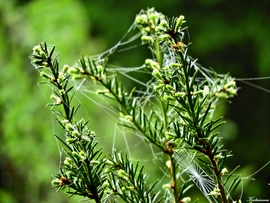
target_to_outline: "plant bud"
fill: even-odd
[[[40,56],[44,59],[48,58],[47,57],[45,53],[46,52],[41,51],[40,54]]]
[[[171,189],[171,185],[169,184],[163,184],[162,187],[164,189]]]
[[[54,178],[51,182],[51,185],[54,187],[58,187],[60,184],[60,180],[55,178],[55,180]]]
[[[169,169],[171,166],[171,161],[169,160],[167,162],[166,160],[166,165]]]
[[[152,75],[156,78],[160,80],[162,80],[162,76],[159,70],[155,68],[152,72]]]
[[[165,29],[168,29],[169,27],[168,22],[166,20],[162,19],[159,25],[161,27]]]
[[[142,35],[144,36],[141,37],[141,41],[142,39],[143,44],[148,43],[153,43],[154,41],[153,37],[149,36]]]
[[[167,34],[162,34],[164,35],[160,35],[159,38],[162,42],[163,41],[167,40],[171,38],[171,36]]]
[[[40,53],[42,50],[40,45],[37,45],[33,47],[33,54],[40,55]]]
[[[154,90],[156,91],[163,88],[164,86],[165,88],[165,84],[162,83],[154,86]]]
[[[175,97],[183,97],[187,95],[187,93],[183,92],[176,92],[175,95]]]
[[[77,130],[73,130],[71,134],[73,135],[71,136],[78,137],[80,136],[80,134]]]
[[[71,74],[77,74],[81,71],[79,69],[75,67],[72,67],[68,69],[68,73]]]
[[[223,168],[221,172],[221,176],[222,176],[226,173],[228,173],[228,172],[227,168]]]
[[[165,101],[174,100],[176,99],[169,95],[164,95],[163,98]]]
[[[170,91],[175,92],[175,89],[170,85],[166,85],[166,89]]]
[[[183,203],[187,203],[191,202],[191,198],[190,197],[186,197],[184,198],[179,202]]]
[[[182,14],[177,20],[176,22],[175,31],[178,31],[182,25],[185,21],[184,22],[184,17]]]
[[[123,170],[122,169],[118,171],[118,175],[123,178],[127,180],[129,179],[129,175]]]
[[[51,80],[52,78],[53,77],[44,72],[40,72],[40,76],[47,79]]]
[[[97,71],[98,73],[102,73],[104,69],[103,66],[99,65],[97,67]]]
[[[62,73],[66,73],[69,69],[70,68],[69,65],[64,65],[62,71]]]
[[[142,15],[138,15],[135,20],[135,23],[138,24],[146,24],[148,20],[147,19],[147,15],[145,14],[140,14]]]
[[[170,63],[169,67],[170,65],[170,68],[181,68],[182,66],[182,64],[178,63]]]

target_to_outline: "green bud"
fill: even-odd
[[[118,171],[118,175],[123,178],[127,180],[129,179],[129,175],[123,170],[122,169]]]
[[[168,29],[169,27],[168,22],[164,19],[162,19],[159,25],[161,27],[165,29]]]
[[[149,65],[152,70],[156,69],[159,70],[160,69],[160,65],[155,61],[150,59],[146,59],[145,61],[145,65],[149,67]]]
[[[230,87],[235,87],[236,85],[235,81],[233,80],[231,80],[231,81],[224,85],[224,89],[226,89]]]
[[[191,202],[191,198],[190,197],[186,197],[184,198],[179,202],[183,203],[187,203]]]
[[[66,140],[67,145],[68,144],[72,144],[76,139],[77,138],[72,138],[68,137]]]
[[[187,95],[187,93],[183,92],[176,92],[175,95],[177,97],[183,97]]]
[[[231,87],[226,90],[231,96],[235,96],[237,93],[237,89],[235,89],[232,87]]]
[[[113,167],[114,163],[113,162],[107,159],[106,159],[105,163],[109,165],[112,165]]]
[[[174,92],[175,92],[175,90],[171,85],[167,85],[165,86],[167,90]]]
[[[73,131],[74,130],[74,126],[70,123],[66,123],[65,128],[67,131]]]
[[[185,44],[182,42],[178,42],[177,45],[179,51],[183,52],[185,49]]]
[[[103,186],[105,187],[109,187],[110,185],[110,184],[107,180],[103,182]]]
[[[151,13],[150,15],[150,19],[154,24],[155,25],[159,17],[160,16],[156,15],[156,13]]]
[[[59,93],[60,95],[64,95],[65,94],[65,90],[61,89],[60,88]]]
[[[221,99],[226,99],[228,95],[224,92],[217,92],[216,91],[215,96]]]
[[[93,131],[91,131],[90,134],[91,137],[95,137],[96,135],[97,134]]]
[[[163,98],[165,101],[174,100],[176,99],[169,95],[164,95]]]
[[[220,153],[219,154],[214,156],[215,161],[217,162],[225,157]]]
[[[101,162],[97,160],[92,160],[91,159],[90,164],[99,164]]]
[[[46,62],[42,62],[42,64],[45,68],[50,66],[49,65],[47,62]]]
[[[57,80],[58,83],[62,83],[65,78],[65,77],[63,73],[60,73]]]
[[[203,90],[203,94],[206,95],[208,95],[210,91],[209,86],[205,85]]]
[[[58,187],[60,184],[60,180],[55,178],[55,180],[54,178],[51,182],[51,185],[54,187]]]
[[[69,120],[65,119],[61,121],[63,123],[61,124],[67,125],[65,124],[70,123]]]
[[[222,177],[225,173],[229,173],[228,172],[227,168],[223,168],[220,174],[221,174]]]
[[[40,55],[40,53],[42,50],[40,45],[35,45],[37,46],[34,46],[32,50],[33,50],[33,54]]]
[[[66,73],[69,69],[70,68],[69,65],[64,64],[66,65],[63,66],[62,73]]]
[[[77,130],[73,130],[71,134],[73,135],[71,136],[78,137],[80,136],[80,134]]]
[[[87,155],[82,149],[79,153],[79,154],[81,158],[81,160],[85,160],[87,156]]]
[[[202,90],[198,90],[200,91],[192,92],[192,95],[196,95],[204,93],[204,91]]]
[[[152,72],[152,75],[156,78],[160,80],[162,80],[162,76],[159,70],[155,68],[154,68]]]
[[[163,27],[159,26],[156,26],[155,29],[156,32],[160,34],[165,32],[166,31]]]
[[[162,88],[165,87],[165,84],[162,83],[154,86],[154,90],[156,91],[160,89],[164,89]]]
[[[172,68],[177,68],[177,69],[182,67],[182,64],[178,63],[170,63],[169,67],[170,66]]]
[[[169,72],[170,69],[168,65],[167,65],[163,67],[163,69],[165,72]]]
[[[135,191],[135,187],[133,186],[128,186],[127,189],[134,191]]]
[[[46,52],[41,51],[40,54],[40,56],[44,59],[48,58],[47,57],[45,53]]]
[[[49,97],[53,100],[54,100],[55,104],[57,105],[62,104],[62,99],[57,96],[53,94]]]
[[[220,190],[217,188],[213,188],[215,189],[208,194],[211,195],[218,197],[219,195],[220,197]]]
[[[166,165],[169,169],[172,165],[171,160],[167,160],[169,161],[166,161]]]
[[[86,136],[81,136],[81,139],[87,142],[90,142],[92,139],[90,137]]]
[[[70,157],[66,157],[64,161],[64,165],[71,167],[75,166],[74,165],[74,162],[73,161]]]
[[[163,184],[162,187],[164,189],[171,189],[171,185],[169,184]]]
[[[42,71],[41,73],[40,71],[40,76],[47,79],[51,80],[52,78],[52,76],[51,76],[46,73]]]
[[[167,34],[163,34],[159,36],[159,38],[162,42],[163,41],[167,40],[171,38],[171,36]]]
[[[73,80],[79,80],[85,78],[85,76],[78,74],[73,74],[72,77]]]
[[[98,94],[104,95],[110,93],[110,91],[106,89],[104,90],[98,90],[97,89],[96,94]]]
[[[128,122],[132,122],[133,121],[133,117],[130,115],[126,115],[124,118],[125,121]]]
[[[177,20],[176,23],[175,30],[178,31],[182,25],[184,22],[185,24],[184,17],[182,14]]]
[[[98,73],[102,73],[104,69],[103,66],[99,65],[97,67],[97,71]]]
[[[79,154],[75,151],[71,151],[73,152],[71,153],[73,157],[77,158],[75,159],[80,159],[80,158]]]
[[[71,67],[68,69],[68,73],[71,74],[76,74],[80,73],[80,70],[78,68],[74,67]]]
[[[143,44],[148,43],[153,43],[154,41],[153,37],[149,36],[143,35],[141,38]]]
[[[151,31],[152,30],[150,26],[149,26],[142,28],[142,30],[141,31],[143,35],[149,35],[149,34]]]
[[[137,16],[136,15],[135,23],[138,24],[146,24],[148,22],[147,17],[147,15],[146,14],[142,14]]]

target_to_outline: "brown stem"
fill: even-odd
[[[169,156],[170,163],[171,161],[170,168],[171,184],[171,189],[173,190],[175,201],[179,200],[178,199],[178,193],[177,186],[176,177],[175,164],[171,154]]]
[[[225,190],[221,180],[219,170],[218,170],[216,162],[212,153],[212,152],[211,148],[208,143],[207,146],[208,146],[205,154],[206,154],[210,161],[212,169],[214,170],[214,174],[215,174],[216,181],[218,184],[218,188],[220,192],[220,196],[222,200],[222,203],[228,203],[226,196]]]

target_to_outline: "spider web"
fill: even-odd
[[[144,144],[144,138],[137,132],[128,130],[122,126],[116,125],[119,121],[119,112],[114,108],[112,106],[106,98],[96,96],[96,90],[101,87],[97,85],[84,80],[78,81],[72,81],[75,89],[82,97],[75,93],[75,99],[79,104],[83,101],[92,103],[86,106],[92,106],[92,109],[88,109],[82,105],[84,115],[89,117],[97,136],[99,142],[104,143],[107,148],[111,150],[111,153],[122,145],[121,150],[126,151],[131,159],[135,159],[134,154],[139,153],[140,155],[149,153],[153,156],[144,156],[139,162],[150,163],[159,163],[164,160],[163,153],[158,152],[152,145]],[[140,74],[145,76],[145,78],[150,78],[148,72],[144,71],[143,66],[126,67],[112,64],[108,64],[107,71],[111,73],[118,73],[125,81],[129,81],[141,88],[134,91],[142,106],[146,105],[150,101],[154,104],[155,95],[153,91],[149,86],[151,79],[147,82],[144,82],[139,78],[132,76],[135,74]],[[186,151],[178,152],[175,157],[181,169],[187,173],[197,186],[210,202],[216,201],[208,195],[216,186],[209,175],[200,167]],[[141,46],[139,39],[141,35],[138,33],[133,34],[134,26],[133,24],[124,36],[116,45],[100,54],[89,57],[95,60],[102,60],[116,53],[121,53],[133,50]],[[212,76],[214,71],[206,68],[197,63],[194,59],[190,57],[189,60],[193,61],[195,69],[198,69],[203,77],[208,79],[208,81],[213,81]],[[270,79],[270,77],[263,77],[259,78],[235,78],[236,81],[240,81],[246,83],[267,93],[270,93],[270,90],[253,84],[249,81],[258,80],[263,80]],[[92,111],[98,112],[95,116],[101,115],[103,124],[100,126],[106,126],[106,128],[99,128],[94,126],[96,121],[94,116],[92,115]],[[155,171],[161,171],[162,176],[161,181],[167,179],[166,169],[162,166],[157,167],[153,166],[151,170],[156,167]],[[63,149],[59,146],[57,138],[56,140],[61,160],[62,160]],[[55,134],[56,130],[54,125],[54,121],[52,121],[53,125],[53,133]],[[224,74],[217,74],[218,77],[224,77]],[[52,84],[47,84],[52,90],[53,88]],[[172,54],[171,60],[175,60]],[[52,119],[55,120],[53,113]]]
[[[196,185],[202,193],[208,200],[210,203],[215,202],[217,202],[217,200],[211,196],[209,195],[216,187],[215,181],[214,181],[212,177],[205,172],[197,163],[194,159],[195,155],[193,157],[188,153],[186,149],[184,149],[180,151],[176,151],[173,156],[179,165],[183,172],[187,173],[190,178]]]

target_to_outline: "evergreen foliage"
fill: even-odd
[[[188,197],[187,192],[194,183],[209,202],[225,202],[240,201],[241,196],[234,193],[240,182],[239,176],[235,176],[233,170],[230,174],[226,168],[226,159],[231,156],[231,152],[223,147],[220,135],[216,129],[225,122],[220,118],[214,120],[213,115],[220,100],[226,100],[236,95],[238,89],[234,80],[229,74],[221,75],[207,69],[198,64],[196,60],[189,56],[190,43],[185,38],[186,29],[184,16],[170,19],[151,8],[138,14],[133,25],[140,30],[142,43],[147,44],[153,55],[152,59],[147,59],[140,69],[146,73],[150,73],[152,77],[147,83],[148,90],[142,94],[138,93],[135,88],[130,91],[126,91],[116,72],[112,74],[107,69],[108,58],[99,58],[83,57],[72,67],[67,66],[59,67],[58,56],[54,54],[55,47],[42,43],[34,47],[31,57],[31,61],[42,77],[54,86],[50,105],[60,125],[65,131],[66,140],[55,135],[63,145],[66,155],[62,165],[52,182],[53,187],[65,190],[68,194],[83,196],[98,202],[104,202],[117,201],[119,198],[126,202],[197,202],[196,197]],[[87,121],[75,117],[80,106],[73,105],[72,100],[76,91],[73,80],[85,80],[90,81],[102,87],[96,94],[113,100],[112,104],[119,113],[119,124],[138,133],[146,143],[155,147],[168,158],[168,174],[171,180],[169,184],[159,189],[157,193],[153,192],[157,182],[149,183],[148,179],[149,175],[144,173],[144,167],[137,162],[132,162],[127,154],[116,152],[106,156],[98,146],[95,133],[91,130]],[[182,178],[183,172],[189,175],[188,181]]]

